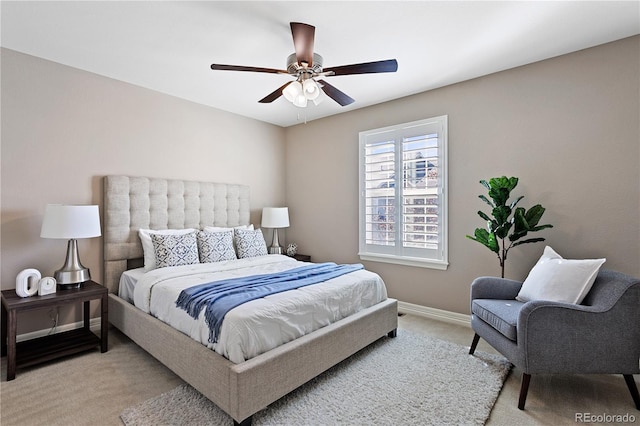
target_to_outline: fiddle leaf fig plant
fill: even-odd
[[[475,229],[474,236],[466,235],[469,239],[479,242],[497,254],[501,270],[501,275],[503,279],[508,251],[512,248],[522,244],[544,241],[546,238],[525,238],[531,232],[536,232],[553,226],[549,224],[538,225],[545,210],[542,205],[537,204],[527,210],[522,207],[515,207],[525,196],[519,196],[509,203],[511,192],[518,184],[518,177],[503,177],[491,178],[488,182],[484,180],[479,181],[488,191],[488,197],[482,194],[478,197],[491,207],[491,216],[479,210],[478,215],[487,222],[487,227]]]

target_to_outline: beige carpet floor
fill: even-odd
[[[511,364],[502,356],[478,351],[471,357],[465,347],[410,330],[400,330],[396,338],[382,338],[257,413],[253,417],[253,425],[346,425],[357,426],[418,425],[449,426],[480,425],[484,424],[511,368]],[[121,416],[127,426],[154,426],[159,424],[212,426],[232,424],[232,419],[192,388],[181,387],[126,410]],[[460,373],[455,376],[448,373],[454,370]]]
[[[2,358],[0,384],[0,422],[1,426],[24,425],[30,426],[47,425],[122,425],[119,415],[123,410],[174,388],[184,382],[114,328],[109,333],[109,352],[102,354],[97,350],[17,371],[16,381],[6,382],[6,358]],[[636,416],[634,424],[640,424],[640,411],[635,409],[622,376],[542,375],[532,377],[526,409],[522,412],[516,408],[522,372],[515,368],[507,379],[487,423],[489,425],[575,425],[576,413]],[[400,329],[412,330],[463,345],[469,345],[473,334],[470,328],[409,315],[399,318]],[[478,350],[496,353],[482,340]],[[640,386],[640,377],[635,376],[636,383]]]

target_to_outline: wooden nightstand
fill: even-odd
[[[1,295],[2,308],[1,347],[2,356],[7,355],[7,381],[14,380],[16,373],[16,368],[28,366],[87,350],[99,345],[103,353],[108,350],[108,289],[92,281],[87,281],[79,288],[60,290],[53,294],[23,298],[19,297],[14,290],[2,290]],[[76,329],[16,343],[17,323],[18,312],[61,306],[75,303],[83,303],[83,327]],[[101,299],[101,332],[99,337],[90,331],[90,300]]]
[[[293,255],[295,256],[291,256],[295,259],[299,261],[310,262],[311,262],[311,257],[310,255],[298,254]]]

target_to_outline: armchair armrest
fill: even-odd
[[[638,360],[640,353],[640,338],[637,327],[631,325],[637,323],[639,316],[619,305],[609,308],[545,301],[526,302],[520,311],[517,323],[517,341],[526,355],[524,369],[527,373],[613,373],[635,374],[639,373]]]
[[[476,278],[471,285],[471,302],[475,299],[493,299],[508,300],[515,299],[523,283],[518,281],[496,277],[485,276]]]

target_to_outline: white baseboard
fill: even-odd
[[[471,328],[470,322],[471,318],[470,315],[462,314],[458,313],[424,306],[400,301],[398,301],[398,311],[401,313],[411,314],[437,320],[464,326]]]
[[[24,341],[46,336],[52,334],[64,332],[83,327],[84,323],[81,321],[74,323],[66,324],[59,326],[57,326],[54,333],[51,332],[51,329],[46,329],[38,330],[31,332],[20,334],[16,336],[16,342]],[[90,319],[90,329],[99,331],[101,326],[101,318],[96,318]]]

